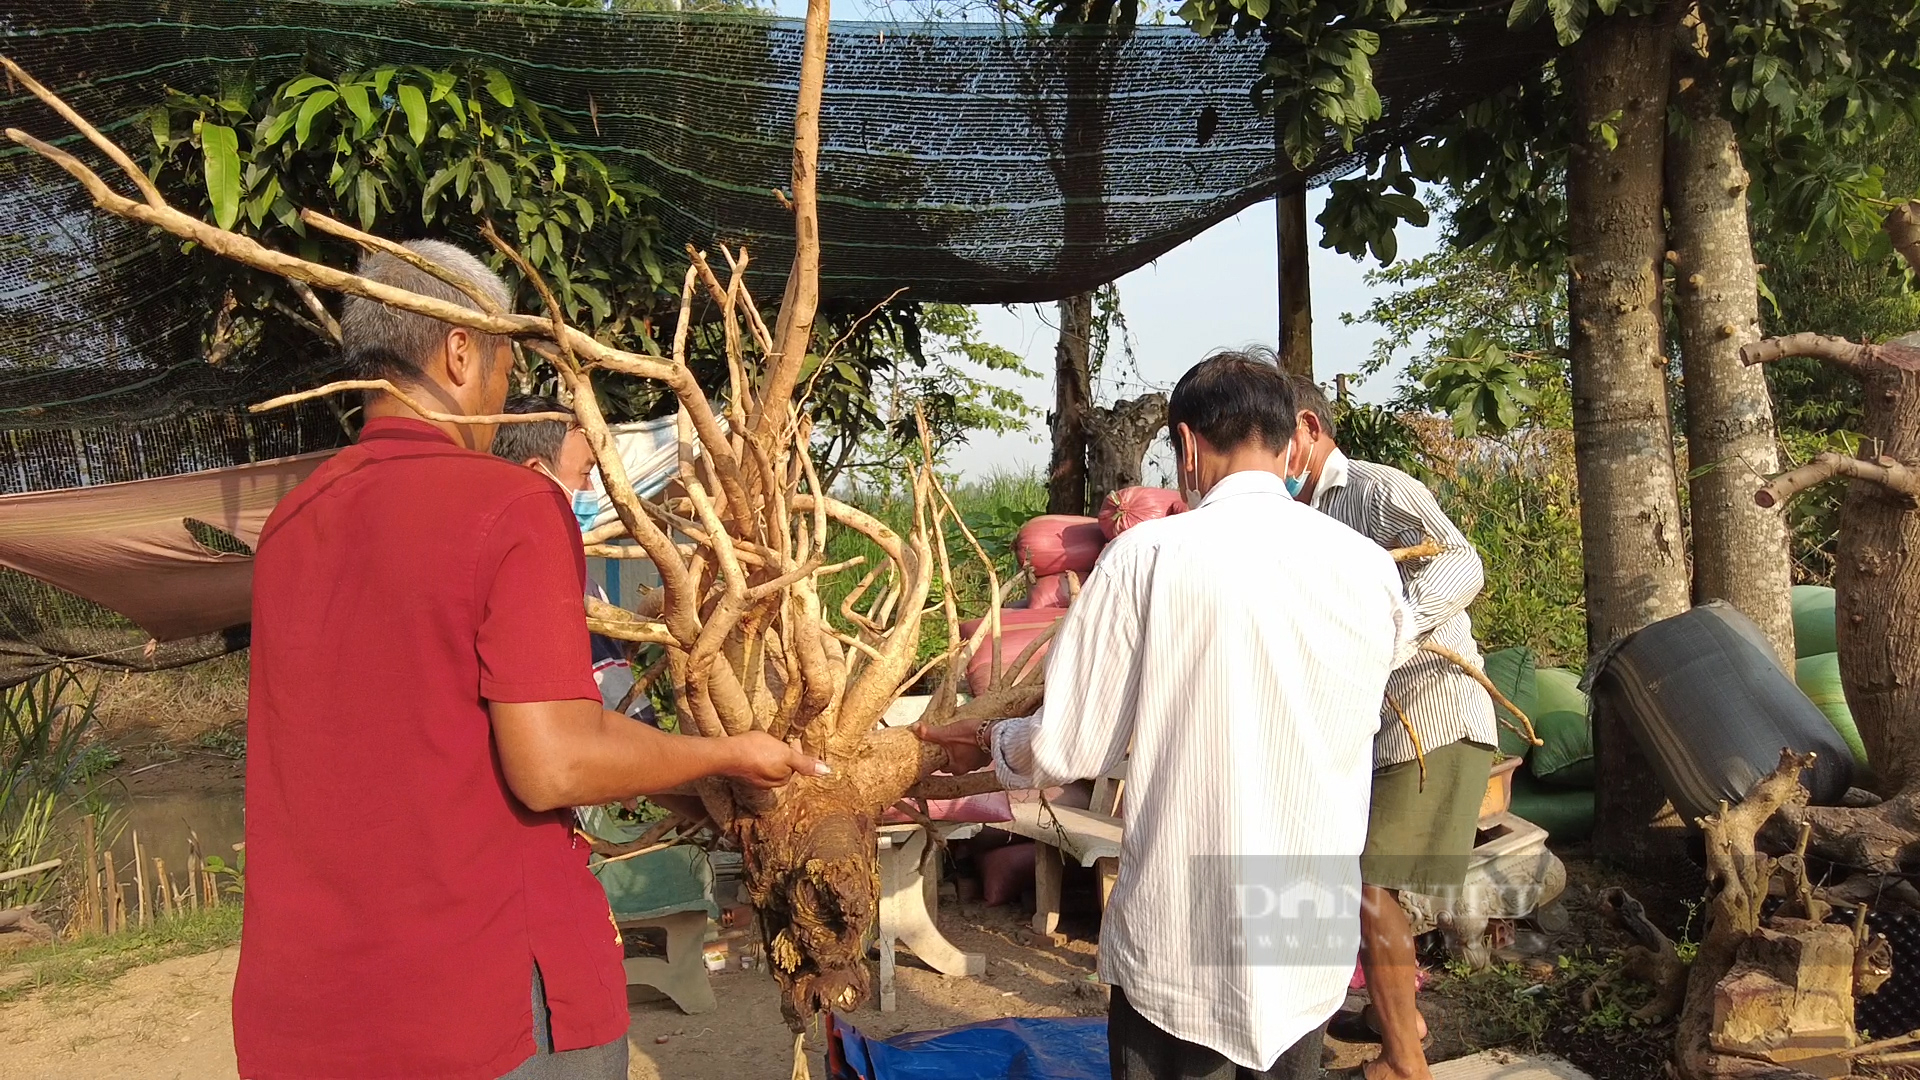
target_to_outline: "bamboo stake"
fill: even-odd
[[[101,905],[101,884],[98,870],[97,829],[97,816],[89,813],[84,820],[84,852],[86,864],[84,874],[84,886],[81,891],[86,916],[84,925],[89,932],[97,935],[105,932],[104,915]]]
[[[134,894],[140,901],[140,926],[153,926],[153,894],[147,891],[147,860],[140,850],[140,829],[133,829],[133,882],[136,887]]]
[[[160,899],[159,906],[161,914],[170,917],[175,914],[174,899],[171,887],[171,882],[165,868],[164,860],[156,856],[153,860],[154,870],[160,892]]]
[[[203,861],[201,857],[199,842],[196,833],[190,829],[188,840],[188,864],[187,875],[192,908],[197,911],[203,908],[201,880]]]
[[[105,879],[102,884],[105,931],[108,935],[116,934],[121,927],[117,872],[112,852],[110,848],[102,852]]]

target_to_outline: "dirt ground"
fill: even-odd
[[[1624,942],[1593,910],[1592,895],[1606,884],[1624,884],[1645,902],[1654,921],[1678,939],[1699,883],[1675,880],[1658,886],[1598,872],[1582,847],[1555,846],[1568,868],[1567,929],[1553,935],[1545,955],[1508,957],[1495,972],[1472,976],[1441,973],[1442,957],[1428,958],[1437,978],[1420,999],[1434,1037],[1428,1056],[1436,1062],[1499,1047],[1557,1053],[1604,1080],[1660,1080],[1674,1038],[1671,1024],[1648,1028],[1595,1025],[1578,999],[1597,966]],[[233,1077],[229,994],[238,950],[229,949],[135,968],[105,990],[43,992],[0,1008],[0,1079],[54,1077]],[[190,825],[213,851],[239,838],[238,802],[244,783],[244,655],[191,676],[102,680],[101,737],[121,759],[110,775],[128,798],[132,827],[148,830],[149,851]],[[1094,967],[1097,919],[1091,882],[1069,878],[1064,940],[1035,939],[1020,908],[958,903],[950,882],[941,906],[941,924],[956,946],[989,956],[985,977],[951,980],[925,969],[903,952],[898,977],[898,1012],[882,1014],[872,1003],[845,1019],[871,1036],[938,1029],[996,1017],[1102,1015],[1105,989],[1085,980]],[[771,979],[763,972],[730,969],[712,977],[719,1009],[691,1018],[647,991],[631,1005],[632,1078],[739,1080],[788,1076],[792,1050]],[[1329,1043],[1329,1066],[1351,1066],[1372,1055],[1374,1047]],[[825,1078],[818,1032],[808,1037],[816,1080]]]
[[[0,1080],[49,1080],[60,1078],[216,1080],[235,1076],[230,1019],[231,986],[239,950],[174,959],[130,972],[104,992],[40,994],[0,1008]],[[1083,980],[1093,967],[1093,946],[1083,938],[1036,945],[1010,911],[972,906],[944,920],[950,939],[961,948],[988,953],[987,973],[977,979],[949,979],[918,966],[904,954],[897,974],[898,1012],[882,1014],[871,1003],[846,1019],[868,1034],[885,1037],[904,1031],[936,1029],[1009,1015],[1038,1016],[1102,1015],[1105,1010],[1104,990]],[[734,1080],[787,1075],[792,1049],[773,982],[765,973],[730,970],[711,977],[719,1008],[701,1016],[686,1016],[664,999],[640,1000],[631,1006],[631,1080]],[[808,1039],[815,1080],[826,1077],[818,1035]]]
[[[79,1077],[210,1078],[235,1077],[229,1014],[236,948],[133,969],[105,990],[49,990],[0,1008],[0,1080]],[[1466,976],[1439,971],[1420,1003],[1434,1036],[1429,1058],[1438,1062],[1497,1047],[1557,1053],[1602,1080],[1659,1080],[1672,1045],[1673,1027],[1594,1026],[1579,1004],[1580,989],[1620,939],[1593,911],[1592,893],[1619,878],[1599,873],[1577,848],[1561,852],[1570,872],[1564,903],[1571,922],[1542,957],[1509,956],[1492,972]],[[957,946],[989,957],[984,977],[952,979],[932,973],[903,952],[897,978],[899,1011],[883,1014],[871,1003],[846,1019],[868,1035],[886,1037],[907,1031],[932,1030],[1004,1016],[1090,1016],[1105,1014],[1105,989],[1086,980],[1095,966],[1097,919],[1086,902],[1063,918],[1064,938],[1036,939],[1021,908],[957,903],[949,883],[941,908],[942,927]],[[781,1019],[775,987],[765,972],[730,969],[712,976],[718,1009],[690,1017],[647,990],[636,991],[630,1033],[633,1080],[733,1080],[788,1075],[793,1042]],[[1682,930],[1685,895],[1666,896],[1642,884],[1640,891],[1670,933]],[[1372,1046],[1329,1042],[1328,1066],[1356,1065],[1374,1052]],[[815,1080],[825,1080],[820,1034],[807,1038]],[[1561,957],[1587,958],[1585,974],[1567,969]]]

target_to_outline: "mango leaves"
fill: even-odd
[[[547,115],[501,71],[483,67],[448,69],[390,65],[361,71],[301,74],[259,94],[240,84],[207,97],[175,94],[146,117],[155,143],[151,172],[184,209],[196,206],[213,222],[319,257],[332,241],[311,233],[297,215],[304,206],[388,235],[442,234],[476,251],[489,251],[477,234],[480,221],[491,220],[548,279],[571,319],[590,331],[642,344],[666,274],[656,253],[655,193],[586,152],[566,147],[549,136]],[[532,288],[520,283],[522,309],[539,310]],[[268,302],[276,285],[266,283],[256,305]]]
[[[1538,404],[1540,396],[1526,385],[1526,372],[1509,358],[1508,352],[1479,331],[1470,331],[1446,346],[1447,356],[1436,363],[1421,381],[1434,400],[1451,414],[1456,435],[1465,438],[1480,434],[1500,436],[1520,425],[1524,408]]]

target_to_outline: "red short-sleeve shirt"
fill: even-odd
[[[548,997],[556,1051],[595,1046],[623,1036],[628,1024],[622,956],[608,906],[562,813],[529,811],[508,790],[493,746],[487,703],[598,698],[581,604],[585,568],[576,527],[555,486],[533,471],[459,447],[424,422],[387,418],[369,421],[358,444],[340,452],[281,502],[262,534],[255,567],[246,803],[247,895],[233,1010],[239,1070],[248,1078],[494,1078],[533,1054],[530,973],[537,961]]]

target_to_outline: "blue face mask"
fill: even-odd
[[[578,525],[582,533],[589,532],[594,526],[600,513],[599,498],[590,488],[572,492],[572,509]]]
[[[568,491],[570,495],[571,508],[581,533],[589,532],[594,527],[600,512],[598,496],[589,488],[570,492],[546,466],[536,463],[536,467],[564,491]]]
[[[1311,459],[1311,450],[1309,450],[1307,462],[1297,475],[1288,475],[1284,477],[1284,485],[1290,497],[1298,498],[1309,476]],[[1289,450],[1289,459],[1291,455]]]

